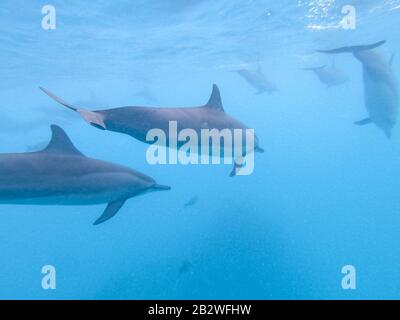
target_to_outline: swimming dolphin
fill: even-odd
[[[199,199],[197,195],[195,195],[191,197],[184,205],[185,209],[187,207],[190,207],[194,205],[198,202]]]
[[[365,98],[365,104],[369,117],[354,123],[358,125],[365,125],[370,123],[374,123],[378,127],[384,132],[387,138],[391,138],[391,132],[397,121],[398,109],[398,91],[395,77],[389,63],[383,59],[381,55],[372,50],[384,44],[387,41],[381,41],[370,45],[366,45],[346,47],[330,50],[318,50],[318,52],[333,54],[344,53],[352,53],[356,59],[362,63],[363,69],[364,94]]]
[[[276,84],[267,79],[262,70],[260,65],[259,64],[256,72],[250,71],[251,70],[245,68],[234,71],[236,72],[250,84],[255,88],[258,90],[255,94],[261,94],[265,92],[270,93],[272,93],[278,90]]]
[[[348,81],[348,79],[347,75],[337,68],[336,68],[333,63],[332,67],[328,67],[325,65],[317,67],[305,68],[303,68],[303,70],[310,71],[314,72],[320,81],[328,87],[336,86],[341,85]]]
[[[160,129],[164,132],[169,132],[169,127],[170,121],[177,121],[178,132],[188,128],[195,130],[199,137],[202,129],[217,129],[219,130],[228,129],[232,131],[236,129],[246,130],[248,128],[244,124],[225,113],[222,103],[219,88],[214,84],[211,96],[207,104],[198,107],[176,108],[143,107],[137,106],[116,108],[103,110],[93,111],[73,106],[56,96],[45,88],[39,88],[56,101],[70,109],[79,113],[86,122],[100,129],[112,131],[126,134],[146,143],[152,144],[153,142],[146,139],[147,133],[152,129]],[[254,135],[254,146],[253,150],[246,149],[243,153],[243,157],[248,153],[255,151],[260,152],[264,151],[259,145],[258,138]],[[235,175],[241,167],[235,158],[234,167],[231,176]],[[168,135],[167,136],[167,147],[171,146]],[[176,146],[179,147],[185,143],[181,142]]]
[[[64,131],[56,125],[51,125],[52,137],[47,147],[41,151],[28,153],[22,153],[0,154],[0,203],[5,204],[63,205],[90,205],[108,203],[107,207],[104,212],[94,223],[96,225],[104,222],[113,217],[128,199],[150,191],[167,190],[171,187],[159,185],[151,178],[137,171],[111,163],[86,157],[76,149]]]
[[[190,272],[192,269],[192,265],[189,260],[185,259],[187,260],[184,260],[178,271],[178,275],[179,277],[186,273]]]

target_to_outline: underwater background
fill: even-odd
[[[400,52],[400,0],[362,1],[307,0],[261,1],[194,0],[42,1],[2,0],[0,4],[0,153],[24,152],[43,148],[50,138],[50,124],[58,124],[66,131],[77,148],[88,156],[125,165],[140,171],[171,187],[172,191],[149,194],[129,200],[114,218],[98,227],[92,225],[105,206],[0,206],[0,299],[400,299],[400,130],[398,125],[389,141],[375,126],[358,127],[352,123],[365,117],[361,64],[349,54],[335,56],[335,65],[348,75],[349,81],[342,85],[328,88],[311,73],[300,68],[332,64],[332,58],[315,50],[387,40],[386,44],[376,50],[385,58]],[[132,105],[172,107],[201,105],[207,102],[214,82],[219,86],[225,111],[254,129],[266,153],[255,155],[255,170],[251,176],[229,177],[231,165],[148,165],[145,154],[148,146],[126,135],[98,130],[88,125],[76,114],[58,105],[39,90],[39,86],[47,87],[71,103],[93,109]],[[259,63],[263,72],[279,89],[274,93],[255,94],[255,89],[231,71],[241,65],[255,69]],[[358,9],[356,30],[341,28],[341,8],[348,3]],[[57,270],[57,290],[42,290],[41,267],[52,264]],[[56,30],[43,30],[41,8],[48,3],[56,7],[57,25]],[[357,290],[343,290],[341,268],[350,264],[357,269]],[[400,78],[400,61],[395,58],[393,68],[396,77]]]

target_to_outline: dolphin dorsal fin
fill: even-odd
[[[213,89],[210,97],[208,102],[205,106],[205,107],[214,109],[220,111],[224,112],[224,111],[221,98],[219,89],[217,85],[215,84],[213,84]]]
[[[50,141],[46,148],[40,152],[51,153],[67,154],[84,156],[73,144],[68,136],[61,127],[55,125],[51,125],[52,136]]]

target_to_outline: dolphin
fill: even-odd
[[[262,70],[260,65],[259,64],[256,72],[250,71],[251,70],[245,68],[234,71],[236,72],[251,85],[258,90],[255,94],[261,94],[265,92],[270,93],[270,94],[278,90],[277,85],[268,79],[267,79]]]
[[[178,132],[188,128],[195,130],[199,137],[202,129],[217,129],[219,130],[228,129],[232,131],[236,129],[244,130],[248,129],[244,124],[225,113],[220,94],[219,88],[214,83],[212,93],[207,104],[198,107],[174,108],[147,107],[135,106],[121,107],[103,110],[92,111],[71,105],[44,88],[40,87],[45,93],[59,103],[72,110],[80,114],[85,121],[97,128],[126,134],[131,136],[140,141],[150,144],[154,143],[146,139],[147,133],[152,129],[160,129],[168,133],[170,121],[177,121]],[[253,150],[246,149],[243,153],[243,158],[246,153],[255,152],[265,152],[259,145],[258,138],[254,135],[254,146]],[[235,158],[234,167],[231,176],[235,175],[241,166]],[[171,146],[168,135],[167,136],[167,147]],[[177,148],[185,143],[178,144]]]
[[[387,138],[391,138],[391,132],[397,121],[398,109],[398,92],[396,79],[390,65],[393,61],[392,57],[390,63],[384,60],[380,54],[372,50],[384,44],[385,40],[373,44],[367,45],[344,47],[331,50],[318,50],[318,52],[331,54],[346,53],[352,53],[356,59],[361,62],[363,69],[363,76],[365,104],[369,117],[354,123],[358,125],[364,125],[373,123],[384,132]]]
[[[169,186],[158,185],[153,179],[135,170],[115,164],[86,157],[74,146],[65,132],[59,126],[51,125],[52,137],[46,148],[37,152],[0,154],[0,204],[63,205],[91,205],[108,203],[104,212],[93,224],[97,225],[106,221],[115,215],[128,199],[150,191],[169,190]]]
[[[188,207],[194,206],[198,201],[199,199],[197,195],[195,195],[191,197],[184,205],[185,208]]]
[[[189,260],[185,259],[187,260],[184,260],[178,271],[178,275],[179,277],[186,273],[191,272],[192,268],[192,265]]]
[[[328,68],[325,64],[323,66],[307,68],[303,68],[303,70],[310,71],[314,72],[320,81],[328,87],[337,86],[341,85],[348,81],[348,78],[346,74],[345,74],[339,69],[334,66]]]

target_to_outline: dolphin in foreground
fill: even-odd
[[[392,62],[388,62],[380,55],[376,52],[371,50],[384,44],[387,41],[381,41],[373,44],[357,46],[344,47],[331,50],[318,50],[318,52],[333,54],[344,53],[352,53],[356,59],[362,63],[363,69],[364,92],[365,100],[365,104],[369,117],[354,123],[358,125],[364,125],[373,123],[383,131],[388,139],[391,137],[391,132],[397,121],[398,109],[398,92],[396,80],[393,72],[390,66]]]
[[[261,94],[266,92],[270,94],[278,90],[277,85],[268,79],[267,79],[263,72],[260,65],[259,64],[256,73],[245,68],[237,70],[234,71],[238,73],[238,74],[257,90],[256,94]]]
[[[115,215],[128,199],[149,191],[170,190],[169,186],[158,185],[153,179],[132,169],[111,163],[86,157],[74,146],[64,131],[56,125],[51,125],[52,137],[47,147],[38,152],[22,153],[0,154],[0,204],[63,205],[91,205],[108,203],[104,212],[93,224],[97,225],[106,221]]]
[[[91,111],[71,105],[44,88],[40,87],[45,93],[59,103],[80,114],[85,121],[97,128],[126,134],[131,136],[140,141],[150,144],[154,143],[146,139],[147,133],[153,129],[160,129],[164,132],[169,132],[169,121],[177,121],[177,129],[179,132],[185,129],[193,129],[201,137],[201,129],[216,129],[220,130],[227,129],[231,131],[238,129],[244,130],[248,129],[244,124],[225,113],[218,87],[214,83],[212,93],[207,104],[198,107],[172,108],[148,107],[135,106],[121,107],[103,110]],[[246,153],[255,152],[265,152],[259,145],[258,139],[255,135],[253,151],[247,149],[243,151],[243,158]],[[234,159],[234,167],[230,175],[235,176],[241,166],[238,163],[238,159]],[[167,146],[171,145],[167,134]],[[182,146],[178,143],[177,147]]]

